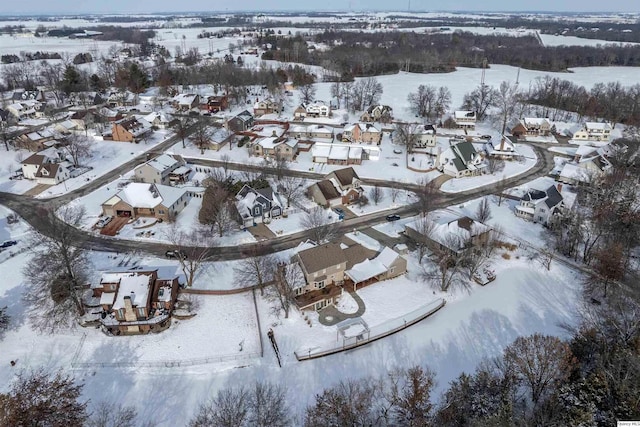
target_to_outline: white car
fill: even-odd
[[[102,218],[96,223],[96,227],[98,228],[102,228],[104,227],[111,222],[113,218],[111,216],[107,216],[103,218]]]

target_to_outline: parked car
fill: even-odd
[[[96,227],[98,228],[102,228],[104,227],[112,221],[113,217],[109,216],[105,216],[107,217],[102,218],[96,223]]]
[[[492,136],[490,135],[483,135],[479,138],[486,140],[491,140],[492,138]]]
[[[16,245],[17,245],[18,242],[14,240],[4,241],[0,246],[0,248],[5,248],[10,247]]]
[[[387,221],[396,221],[400,219],[401,218],[400,216],[396,214],[391,214],[393,215],[387,215],[386,218]]]
[[[345,212],[342,208],[336,207],[332,209],[335,210],[333,211],[339,215],[344,215],[345,213]]]
[[[395,148],[393,151],[393,153],[398,154],[402,154],[402,150],[398,148]]]
[[[165,253],[166,258],[173,259],[187,259],[187,255],[182,251],[178,250],[167,250]]]

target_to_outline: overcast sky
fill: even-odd
[[[227,0],[210,1],[202,0],[30,0],[26,1],[0,0],[0,14],[105,13],[138,13],[196,11],[282,10],[387,10],[391,7],[406,11],[410,0],[402,0],[398,2],[391,2],[387,0],[325,0],[321,1],[287,0],[260,1],[256,0],[231,1]],[[593,11],[634,12],[640,11],[640,6],[636,0],[610,0],[606,1],[584,0],[539,0],[532,2],[505,0],[457,0],[445,6],[442,1],[422,0],[411,0],[411,10],[420,10],[509,11],[556,11],[589,12]]]

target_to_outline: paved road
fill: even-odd
[[[146,159],[146,152],[83,187],[56,198],[44,200],[6,193],[0,193],[0,203],[15,211],[27,222],[42,234],[47,235],[50,228],[50,221],[61,221],[47,213],[54,207],[68,202],[91,192],[121,175]],[[230,260],[243,258],[250,253],[273,253],[292,248],[309,237],[309,232],[304,231],[277,237],[268,241],[249,244],[211,248],[211,260]],[[96,235],[68,226],[78,240],[80,245],[88,249],[112,252],[142,251],[154,255],[162,256],[167,248],[167,244],[124,240]],[[379,212],[345,220],[335,225],[337,232],[342,234],[355,230],[361,230],[386,221],[385,217],[391,213],[406,216],[416,215],[419,211],[418,204],[411,204],[396,209]],[[495,193],[495,183],[478,188],[458,193],[438,192],[432,200],[431,209],[437,209],[460,204],[473,199]],[[539,159],[533,168],[517,176],[506,180],[506,184],[510,186],[520,185],[540,176],[546,175],[553,167],[553,154],[538,146],[533,146]],[[400,183],[380,180],[366,180],[367,183],[376,183],[387,186],[397,186],[411,191],[419,188],[417,184]],[[165,149],[180,139],[173,137],[155,147],[149,151]],[[285,174],[298,176],[309,173],[289,170]],[[204,160],[197,164],[206,165],[217,165],[216,161]],[[237,165],[241,168],[254,168],[265,171],[261,166]]]

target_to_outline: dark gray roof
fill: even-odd
[[[471,161],[477,153],[472,143],[467,141],[462,141],[464,142],[457,143],[455,146],[463,160],[465,164]]]
[[[316,184],[327,201],[340,197],[340,194],[332,183],[328,180],[320,181]]]
[[[344,187],[352,184],[354,178],[359,180],[359,177],[353,168],[347,168],[336,170],[332,172],[336,177],[341,185]]]
[[[546,190],[547,198],[544,203],[548,206],[546,207],[552,208],[558,205],[563,201],[563,197],[562,196],[554,185],[552,185]]]
[[[327,244],[304,250],[298,253],[299,258],[305,269],[309,274],[320,271],[326,268],[338,265],[346,261],[339,243],[329,243]]]
[[[532,201],[541,199],[545,197],[546,197],[546,193],[540,190],[534,190],[529,190],[522,198],[523,200],[528,201]]]

